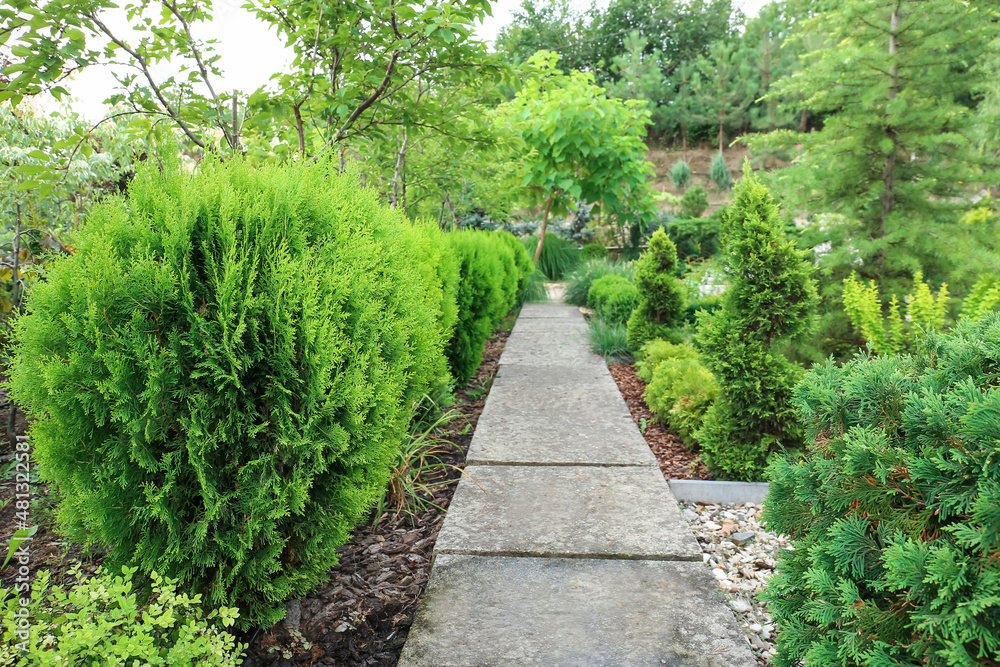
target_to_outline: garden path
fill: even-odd
[[[701,552],[603,360],[588,351],[586,323],[577,308],[552,304],[525,305],[508,341],[469,450],[466,467],[437,540],[432,575],[399,663],[403,667],[570,665],[706,667],[751,667],[756,661],[701,556]]]

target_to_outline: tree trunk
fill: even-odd
[[[304,122],[301,113],[301,108],[302,102],[292,106],[296,123],[296,128],[298,139],[298,144],[300,157],[305,160],[306,152],[304,129]]]
[[[885,125],[886,134],[892,142],[890,151],[886,158],[883,170],[883,191],[881,201],[881,210],[880,221],[877,238],[882,239],[886,238],[888,218],[894,210],[895,198],[894,186],[895,182],[895,169],[898,150],[898,135],[891,122],[889,106],[897,96],[900,82],[898,62],[896,58],[898,54],[898,40],[897,35],[900,25],[899,3],[897,3],[890,17],[889,48],[890,62]],[[886,254],[885,248],[881,247],[878,253],[878,272],[880,277],[884,277]]]
[[[548,218],[555,196],[556,195],[551,195],[547,201],[540,230],[539,241],[534,256],[534,261],[537,266],[541,254],[545,238]]]
[[[809,113],[808,109],[803,108],[801,112],[800,118],[799,133],[805,133],[807,129],[808,125],[808,119]]]

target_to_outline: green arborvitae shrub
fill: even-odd
[[[700,218],[708,207],[709,204],[706,192],[702,186],[696,184],[686,191],[681,201],[681,218],[687,219]]]
[[[58,488],[60,522],[68,533],[106,550],[105,564],[113,570],[128,566],[178,579],[186,591],[201,594],[208,607],[239,607],[241,626],[269,626],[283,618],[284,601],[301,596],[323,581],[350,532],[380,497],[415,400],[440,381],[445,333],[438,318],[453,310],[433,273],[412,267],[442,248],[435,231],[415,228],[329,164],[255,168],[239,158],[222,163],[207,158],[192,177],[171,164],[162,171],[142,168],[130,185],[127,200],[115,197],[94,209],[71,257],[55,262],[14,327],[9,391],[32,418],[31,431],[40,473]]]
[[[579,251],[576,244],[554,233],[547,235],[536,268],[548,281],[560,281],[579,264]],[[532,235],[520,239],[526,250],[532,257],[538,243],[538,235]]]
[[[627,322],[637,303],[638,297],[638,290],[632,282],[617,274],[607,274],[593,282],[588,293],[588,307],[595,310],[596,315],[609,323],[623,325]]]
[[[714,216],[706,218],[678,219],[671,220],[664,225],[665,230],[677,248],[678,256],[688,261],[709,259],[718,252],[718,236],[721,220]]]
[[[978,667],[1000,664],[1000,374],[1000,315],[992,313],[977,321],[963,320],[948,334],[932,333],[919,356],[857,356],[840,368],[831,362],[810,372],[795,392],[811,448],[804,460],[775,460],[769,469],[770,486],[764,509],[769,528],[792,536],[795,550],[784,553],[766,594],[778,625],[776,665],[787,667],[803,664],[843,667],[911,665]]]
[[[651,381],[656,367],[665,360],[686,359],[698,359],[700,355],[694,347],[688,344],[676,344],[662,340],[651,340],[641,347],[636,356],[636,374],[647,383]]]
[[[567,283],[566,289],[563,299],[568,304],[580,306],[587,306],[587,299],[590,287],[594,281],[605,275],[612,274],[620,275],[631,282],[634,276],[634,267],[633,263],[597,259],[587,261],[580,264],[566,277]]]
[[[731,175],[726,165],[723,153],[720,151],[712,158],[710,169],[710,178],[716,185],[720,191],[728,191],[732,186],[732,182]]]
[[[452,373],[461,384],[467,382],[477,370],[481,362],[485,344],[492,332],[516,303],[518,285],[524,280],[526,286],[528,274],[519,269],[506,232],[459,230],[448,233],[447,237],[458,261],[459,287],[457,295],[458,321],[446,351]]]
[[[634,282],[639,291],[639,302],[628,321],[628,347],[633,350],[638,350],[648,341],[658,339],[676,341],[680,338],[677,330],[684,307],[683,287],[675,274],[677,263],[676,248],[665,232],[659,228],[651,238],[647,250],[643,252],[636,265]]]
[[[695,436],[702,448],[704,461],[718,478],[754,480],[762,475],[769,451],[800,444],[800,428],[792,403],[792,389],[801,371],[777,352],[776,345],[805,335],[812,327],[818,298],[811,267],[779,227],[778,206],[745,162],[743,179],[736,187],[733,204],[723,223],[723,267],[729,284],[720,309],[699,314],[697,339],[705,362],[723,389],[706,414],[703,426]]]
[[[579,254],[579,261],[584,262],[595,259],[608,259],[608,253],[607,249],[603,244],[597,243],[588,243],[581,248]]]
[[[683,160],[678,160],[674,165],[671,171],[671,179],[676,188],[682,191],[686,188],[691,178],[691,171],[689,165]]]
[[[497,232],[498,237],[508,246],[513,253],[514,264],[517,271],[516,299],[514,305],[522,305],[528,296],[530,279],[535,270],[531,255],[520,240],[509,232]]]
[[[32,584],[30,595],[12,596],[3,601],[0,656],[0,664],[45,667],[61,665],[100,665],[128,667],[140,665],[231,667],[241,664],[241,648],[226,630],[234,624],[238,614],[237,610],[225,607],[204,613],[200,607],[200,597],[177,592],[177,582],[152,574],[152,601],[146,606],[137,603],[137,590],[132,586],[136,568],[125,568],[115,577],[103,572],[85,579],[77,566],[71,573],[74,583],[68,592],[50,584],[50,571],[42,570]],[[21,633],[20,619],[30,619],[27,636]],[[24,599],[30,600],[26,608],[20,604]]]
[[[701,426],[705,413],[719,393],[719,387],[710,371],[701,364],[696,356],[667,359],[658,364],[644,393],[644,398],[647,405],[657,418],[672,430],[689,446],[695,446],[697,442],[694,434]]]

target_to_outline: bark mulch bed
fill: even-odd
[[[448,467],[448,484],[434,487],[430,508],[412,517],[387,513],[374,528],[371,521],[357,528],[354,537],[340,548],[340,564],[330,571],[329,583],[304,598],[289,602],[287,620],[268,630],[260,629],[237,637],[246,646],[244,667],[311,667],[315,666],[388,667],[396,665],[429,575],[433,547],[458,480],[472,434],[480,416],[513,322],[512,318],[488,341],[483,360],[476,374],[464,389],[457,391],[454,407],[463,416],[451,424],[443,435],[453,445],[441,458]],[[53,530],[53,519],[46,486],[35,481],[32,490],[41,503],[34,503],[29,523],[43,523],[30,543],[32,581],[38,569],[51,569],[54,583],[60,583],[73,563],[82,562],[86,572],[94,572],[100,564],[100,553],[83,553]],[[17,527],[14,475],[0,480],[0,536],[5,544]],[[0,575],[1,584],[10,589],[16,575],[15,565],[8,565]],[[7,410],[0,410],[0,424],[6,425]],[[25,423],[20,418],[18,434],[23,434]],[[9,453],[9,447],[0,445],[0,452]]]
[[[609,368],[630,411],[635,424],[641,428],[644,419],[646,427],[643,434],[650,448],[656,457],[664,477],[668,479],[712,479],[703,462],[698,459],[698,453],[687,448],[677,435],[664,428],[648,408],[643,397],[647,383],[636,375],[634,367],[629,364],[609,364]]]

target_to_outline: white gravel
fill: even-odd
[[[709,565],[747,637],[756,656],[764,663],[771,663],[775,627],[766,604],[756,597],[763,590],[772,574],[780,549],[793,549],[788,538],[768,531],[761,517],[761,506],[752,504],[730,504],[724,505],[679,503],[682,514],[690,525],[702,549],[704,562]]]

